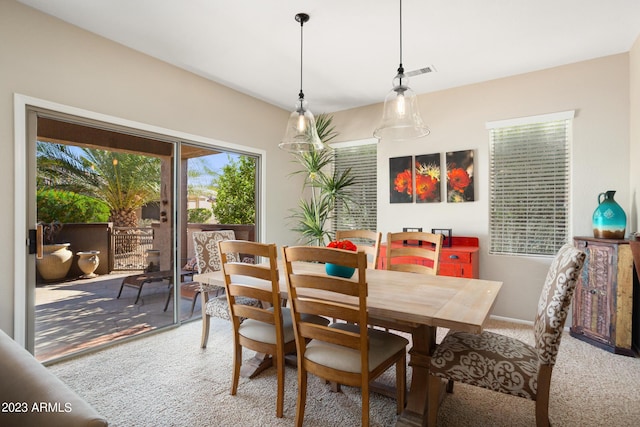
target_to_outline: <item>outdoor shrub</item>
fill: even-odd
[[[211,218],[213,214],[212,210],[205,208],[195,208],[191,209],[188,209],[188,223],[192,223],[199,224],[205,223]]]
[[[109,217],[109,208],[105,203],[99,200],[86,196],[67,191],[47,189],[37,191],[37,209],[38,221],[48,223],[56,221],[63,223],[82,223],[107,222]]]

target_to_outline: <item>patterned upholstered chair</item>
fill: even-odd
[[[503,393],[530,399],[536,402],[536,426],[549,426],[548,407],[551,376],[558,352],[566,318],[577,281],[585,259],[585,253],[567,244],[561,248],[551,264],[538,304],[537,314],[534,324],[535,345],[531,346],[513,338],[487,331],[478,334],[450,331],[435,351],[431,359],[429,385],[429,425],[434,427],[436,423],[442,377],[450,381],[448,391],[452,391],[453,380]]]
[[[222,270],[222,262],[218,246],[219,241],[235,239],[235,234],[233,230],[220,230],[218,231],[201,231],[193,232],[192,236],[196,261],[196,269],[199,274]],[[229,308],[226,296],[224,292],[225,285],[222,280],[219,285],[205,284],[200,282],[200,291],[202,295],[202,325],[201,348],[206,348],[208,340],[210,325],[210,316],[230,320]],[[260,301],[245,298],[237,300],[239,304],[251,305],[261,307]],[[239,259],[239,254],[227,254],[228,260],[235,260]]]

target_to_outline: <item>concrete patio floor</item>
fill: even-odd
[[[149,331],[173,325],[173,297],[166,312],[164,308],[170,288],[166,281],[148,283],[144,285],[139,301],[134,305],[138,289],[125,286],[119,299],[116,298],[124,277],[138,272],[120,272],[89,279],[80,279],[56,283],[41,284],[36,287],[35,340],[35,356],[42,363],[91,349]],[[182,322],[200,319],[201,313],[200,296],[198,296],[193,316],[189,317],[192,299],[179,298]]]

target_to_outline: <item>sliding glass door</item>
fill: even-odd
[[[17,128],[14,147],[16,154],[15,198],[16,230],[16,245],[14,337],[42,361],[52,361],[134,337],[144,333],[199,318],[202,301],[191,284],[193,253],[190,236],[193,230],[232,229],[238,239],[261,240],[264,182],[263,151],[222,142],[124,120],[24,96],[16,95],[15,110],[16,120],[25,122],[24,130]],[[56,258],[61,272],[45,272],[46,259]]]
[[[34,309],[33,324],[34,355],[45,362],[176,323],[177,315],[174,305],[168,304],[174,284],[179,282],[176,272],[176,163],[177,142],[146,135],[135,134],[114,126],[36,112],[37,134],[35,144],[36,222],[42,229],[42,246],[36,249],[35,265],[35,286],[29,288]]]

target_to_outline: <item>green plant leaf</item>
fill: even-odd
[[[296,155],[296,161],[303,167],[291,174],[304,174],[303,190],[308,187],[311,191],[311,196],[309,200],[301,199],[290,217],[295,221],[292,230],[301,234],[301,240],[307,244],[311,244],[325,246],[326,240],[331,240],[331,232],[327,228],[337,205],[344,206],[349,210],[349,205],[355,203],[348,188],[355,183],[355,179],[351,174],[351,169],[338,172],[332,171],[334,158],[333,150],[328,149],[320,151],[314,150]],[[333,117],[322,114],[317,117],[316,124],[319,137],[325,143],[333,139],[338,135],[332,123]]]

